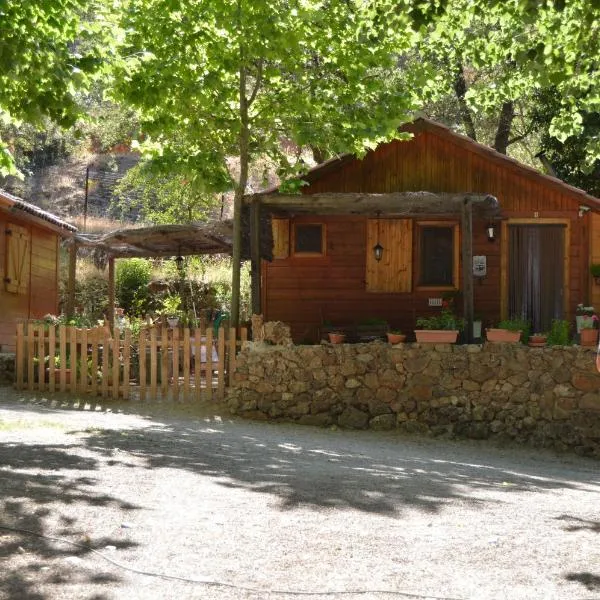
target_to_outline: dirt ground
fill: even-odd
[[[91,405],[4,389],[0,389],[0,597],[12,600],[220,599],[357,598],[392,599],[600,599],[600,462],[528,449],[492,447],[483,443],[446,441],[402,436],[395,433],[356,432],[234,420],[218,407],[150,407],[143,405]]]

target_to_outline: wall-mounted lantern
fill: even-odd
[[[489,222],[487,227],[486,228],[486,235],[489,242],[494,242],[496,237],[496,233],[494,224],[491,222]]]
[[[382,258],[384,249],[379,240],[380,232],[380,217],[381,211],[377,210],[377,242],[373,249],[374,256],[376,261],[380,262]]]

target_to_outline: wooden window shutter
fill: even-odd
[[[290,251],[290,219],[272,219],[273,247],[273,259],[280,259],[289,257]]]
[[[378,219],[369,219],[367,223],[367,235],[366,288],[367,292],[412,292],[412,219]],[[378,242],[384,249],[381,261],[376,261],[374,255],[373,248]]]
[[[25,228],[9,223],[5,232],[6,248],[5,290],[10,293],[23,294],[27,293],[29,283],[30,267],[30,233]]]

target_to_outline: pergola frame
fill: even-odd
[[[307,214],[318,215],[366,215],[406,218],[459,216],[461,223],[461,254],[463,266],[463,313],[466,324],[466,342],[472,342],[472,327],[474,314],[473,291],[473,272],[471,267],[473,258],[473,217],[492,219],[499,219],[500,207],[498,200],[490,194],[458,193],[437,193],[421,191],[418,192],[397,192],[380,194],[368,193],[321,193],[301,195],[290,195],[274,193],[247,195],[244,199],[244,204],[251,206],[252,311],[256,314],[261,314],[260,239],[260,229],[261,213],[266,212],[273,216],[290,217]]]
[[[67,242],[69,249],[69,275],[66,313],[69,317],[73,315],[75,304],[75,283],[77,251],[80,247],[92,248],[106,256],[108,265],[109,306],[113,308],[115,301],[115,260],[121,258],[152,258],[215,254],[231,254],[232,246],[232,230],[231,223],[224,221],[184,225],[160,225],[148,227],[123,229],[100,235],[80,233],[73,235]],[[114,311],[109,310],[108,317],[112,327],[114,319]]]

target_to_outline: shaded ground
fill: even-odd
[[[0,528],[0,597],[12,600],[194,598],[466,598],[600,598],[600,462],[536,451],[492,448],[481,443],[440,441],[369,432],[349,432],[234,420],[213,408],[189,410],[131,405],[79,406],[3,389],[0,395],[0,527],[20,528],[75,542],[78,546]],[[156,578],[119,567],[114,562],[135,570],[162,574],[175,579]]]

